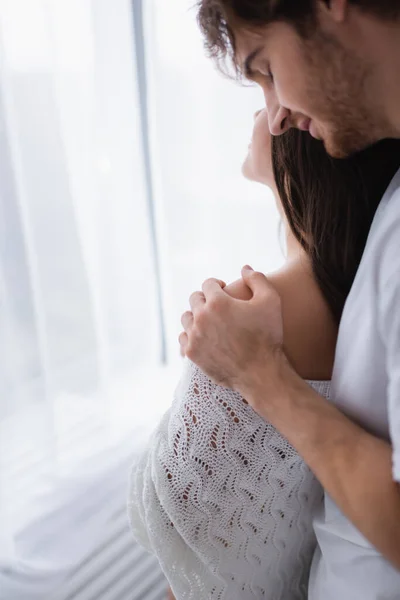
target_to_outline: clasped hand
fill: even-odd
[[[181,351],[217,384],[234,389],[246,396],[264,373],[275,365],[277,357],[283,356],[282,346],[283,334],[281,303],[279,295],[263,274],[247,266],[242,269],[242,279],[229,286],[217,279],[207,279],[202,286],[202,290],[192,294],[189,300],[191,309],[182,315],[181,322],[184,330],[179,337]]]

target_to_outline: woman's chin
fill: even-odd
[[[263,173],[260,173],[261,169],[260,168],[256,169],[251,156],[250,157],[250,153],[245,160],[242,166],[242,174],[247,180],[268,186],[273,189],[275,185],[273,174],[272,176],[266,168]]]
[[[248,164],[244,163],[242,167],[242,174],[244,178],[252,182],[259,183],[264,185],[268,185],[270,184],[266,183],[265,179],[261,177],[258,177],[254,172],[249,166]]]
[[[259,179],[256,172],[250,150],[242,166],[242,175],[247,179],[251,181],[258,182],[259,182]]]
[[[253,180],[252,171],[250,164],[249,157],[247,157],[244,162],[241,170],[244,177],[249,180]]]

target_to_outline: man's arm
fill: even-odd
[[[265,390],[271,389],[271,381],[264,384],[266,373],[254,373],[253,385],[241,391],[256,411],[273,424],[299,452],[333,500],[361,533],[389,560],[400,570],[400,486],[392,479],[392,449],[390,445],[370,434],[354,423],[318,394],[292,371],[289,365],[283,364],[274,385],[276,392],[265,401]]]
[[[400,488],[392,479],[392,450],[389,444],[367,433],[309,387],[291,368],[282,350],[283,339],[280,300],[278,295],[262,274],[244,269],[242,273],[245,282],[253,294],[251,300],[244,302],[229,298],[217,280],[207,280],[203,285],[203,292],[192,295],[190,301],[192,311],[183,314],[182,321],[185,331],[179,338],[186,355],[216,382],[239,391],[256,411],[275,426],[290,442],[303,457],[334,501],[365,537],[389,560],[400,570]]]
[[[168,596],[167,600],[176,600],[174,595],[173,594],[171,589],[168,589]]]

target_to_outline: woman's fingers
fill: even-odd
[[[198,308],[204,305],[206,301],[205,298],[204,293],[199,291],[197,291],[190,295],[189,302],[191,309],[193,312]]]
[[[205,280],[202,286],[202,290],[206,300],[210,296],[218,294],[226,287],[226,283],[224,281],[213,278],[208,278],[210,279]]]
[[[194,321],[194,313],[206,305],[206,300],[205,291],[210,294],[210,298],[221,292],[226,285],[225,281],[214,279],[207,279],[203,285],[203,291],[197,291],[192,294],[189,299],[191,310],[184,313],[181,318],[181,323],[184,329],[184,330],[179,336],[180,352],[181,356],[185,356],[190,334]]]
[[[178,341],[179,339],[180,349],[180,353],[182,357],[185,357],[186,355],[186,349],[188,342],[188,337],[186,333],[187,332],[182,332],[179,336]]]
[[[181,319],[181,323],[185,331],[188,331],[192,327],[194,318],[192,313],[191,311],[187,311],[182,315]]]

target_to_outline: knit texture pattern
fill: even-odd
[[[157,556],[177,600],[255,600],[302,600],[307,598],[307,584],[315,542],[312,524],[313,514],[324,498],[322,488],[297,452],[273,426],[261,418],[238,393],[215,384],[192,363],[187,361],[184,374],[176,391],[174,401],[153,435],[147,450],[134,465],[131,475],[129,506],[130,523],[136,540]],[[328,398],[330,382],[308,382],[316,391]]]

